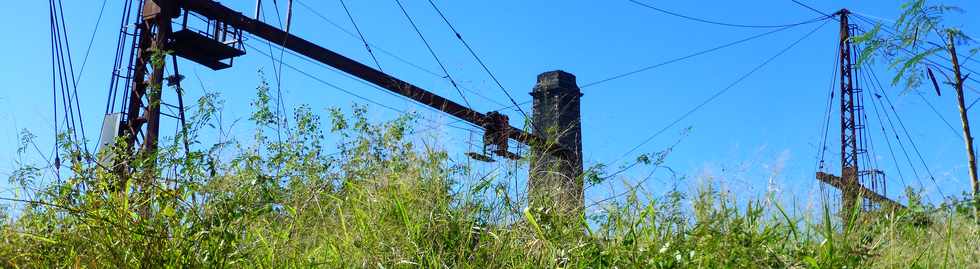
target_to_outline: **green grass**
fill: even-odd
[[[103,167],[78,164],[62,184],[42,184],[43,171],[26,165],[10,181],[24,187],[26,197],[0,214],[0,266],[14,268],[98,267],[127,268],[138,267],[455,268],[856,268],[968,268],[980,266],[980,228],[958,213],[919,209],[885,214],[862,214],[852,227],[840,227],[837,215],[826,208],[795,214],[777,204],[758,201],[739,204],[707,186],[697,193],[671,193],[661,198],[633,192],[622,201],[582,216],[551,216],[523,207],[524,200],[513,196],[507,180],[480,175],[459,160],[452,160],[431,141],[412,134],[410,117],[378,124],[367,122],[363,107],[347,113],[332,109],[329,130],[323,130],[319,119],[306,107],[297,108],[281,143],[275,134],[281,121],[268,107],[267,87],[260,86],[251,121],[257,126],[250,142],[228,141],[204,144],[196,134],[219,122],[220,104],[213,95],[200,101],[190,130],[196,151],[185,156],[177,145],[163,148],[159,154],[160,176],[145,173],[152,170],[134,158],[137,172],[123,179]],[[325,141],[326,135],[341,138],[336,155]],[[169,144],[180,145],[178,137]]]

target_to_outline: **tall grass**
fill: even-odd
[[[778,204],[758,201],[740,204],[707,186],[694,193],[671,193],[663,197],[641,197],[642,193],[631,193],[621,202],[585,216],[543,216],[523,207],[520,199],[509,196],[508,183],[476,173],[461,161],[453,160],[432,141],[413,135],[411,116],[387,122],[373,124],[366,119],[366,109],[356,106],[352,111],[330,110],[330,120],[326,125],[306,106],[295,110],[289,124],[269,108],[268,86],[261,84],[253,104],[255,132],[247,142],[219,137],[217,142],[204,143],[201,132],[221,128],[218,96],[202,97],[189,127],[195,151],[184,154],[178,136],[157,154],[158,165],[149,167],[144,159],[131,159],[135,173],[122,179],[112,168],[79,162],[71,166],[72,174],[59,183],[39,184],[45,175],[39,167],[24,166],[10,179],[30,194],[11,200],[0,227],[0,265],[13,268],[58,267],[149,267],[494,268],[672,268],[689,267],[712,268],[794,267],[821,268],[866,267],[967,268],[980,266],[980,229],[958,213],[921,210],[858,215],[849,227],[840,227],[837,214],[825,207],[814,214],[792,215]],[[340,139],[335,149],[325,146],[327,134]],[[930,222],[917,221],[924,213]]]

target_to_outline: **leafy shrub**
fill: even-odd
[[[43,169],[26,165],[14,173],[10,181],[22,187],[27,197],[0,213],[0,263],[7,267],[384,267],[514,268],[519,267],[633,268],[856,267],[963,267],[980,265],[980,235],[975,225],[967,225],[961,216],[931,213],[934,222],[923,225],[904,211],[860,219],[855,226],[841,228],[827,207],[813,217],[790,216],[779,204],[756,202],[740,205],[709,187],[693,194],[673,193],[661,198],[642,199],[633,191],[625,199],[584,216],[567,218],[559,226],[520,206],[519,198],[509,197],[507,184],[471,173],[469,166],[453,161],[433,143],[413,134],[414,118],[408,115],[384,123],[370,123],[365,107],[356,106],[349,112],[330,109],[328,126],[306,105],[295,109],[289,122],[271,109],[267,84],[259,85],[250,120],[255,126],[251,141],[242,142],[222,136],[220,96],[208,95],[200,99],[189,124],[187,136],[173,137],[157,154],[126,159],[135,169],[123,176],[112,164],[74,161],[61,182],[45,183]],[[65,141],[65,160],[84,155]],[[218,133],[217,141],[206,145],[202,140],[204,130]],[[338,139],[336,151],[326,150],[327,133]],[[182,152],[184,138],[192,142],[191,152]],[[115,148],[116,156],[125,156],[125,149]]]

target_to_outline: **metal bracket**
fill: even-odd
[[[474,152],[467,153],[468,156],[478,161],[493,162],[493,160],[489,153],[512,160],[520,159],[519,155],[508,151],[508,140],[511,135],[511,128],[509,124],[509,116],[494,111],[486,114],[486,120],[481,124],[485,130],[483,138],[483,150],[482,154]]]

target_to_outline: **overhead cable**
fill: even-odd
[[[925,169],[931,180],[935,185],[940,194],[945,200],[946,196],[942,189],[936,180],[931,170],[925,161],[922,155],[912,138],[908,130],[901,119],[887,94],[885,93],[878,77],[873,70],[869,69],[872,81],[880,92],[884,99],[888,104],[888,108],[892,111],[896,118],[896,119],[917,156],[922,165]]]
[[[87,64],[89,57],[96,35],[98,32],[108,0],[103,0],[96,22],[85,52],[82,63],[79,69],[79,71],[75,80],[76,85],[80,81],[83,73]]]
[[[418,70],[435,77],[444,78],[444,75],[441,75],[418,64],[408,60],[398,55],[375,44],[368,42],[368,46],[381,53],[397,61],[405,64]],[[358,34],[344,27],[330,19],[323,14],[302,1],[300,0],[293,0],[298,4],[312,13],[318,18],[349,36],[355,39],[360,39]],[[502,103],[478,92],[459,85],[460,89],[473,94],[483,99],[503,107],[509,106]]]
[[[711,102],[730,90],[753,74],[767,65],[777,58],[785,53],[826,25],[826,22],[812,30],[805,35],[752,69],[748,72],[737,79],[724,88],[721,89],[712,95],[711,96],[677,118],[645,139],[640,143],[633,147],[621,156],[616,162],[621,160],[669,129],[678,123],[696,112]]]
[[[527,114],[514,99],[508,91],[491,71],[482,59],[478,56],[470,45],[463,39],[461,34],[456,29],[449,21],[442,11],[436,6],[432,0],[427,0],[433,8],[440,16],[450,29],[452,30],[456,37],[476,60],[480,64],[483,69],[491,78],[514,106],[514,108],[522,114],[526,118],[530,118]]]
[[[355,20],[347,6],[344,0],[339,0],[347,15],[351,23],[355,29],[360,39],[364,45],[367,51],[372,58],[376,65],[379,70],[383,71],[377,58],[357,24]]]
[[[468,108],[472,110],[472,107],[468,100],[459,87],[456,82],[446,68],[420,30],[412,17],[410,16],[400,0],[394,0],[414,30],[418,35],[421,40],[425,45],[428,50],[445,74],[444,78],[448,79],[451,84],[456,90]]]
[[[586,83],[581,86],[582,89],[589,87],[619,79],[660,67],[678,62],[695,57],[719,50],[769,35],[795,27],[793,26],[788,26],[754,35],[718,46],[669,60],[644,67],[635,70],[612,76],[592,82]]]
[[[663,13],[673,16],[699,22],[723,26],[746,28],[780,28],[807,24],[823,20],[830,16],[825,15],[820,17],[795,23],[774,25],[759,25],[741,24],[721,22],[699,18],[679,13],[656,7],[652,5],[636,0],[626,0],[637,5],[643,7]]]

